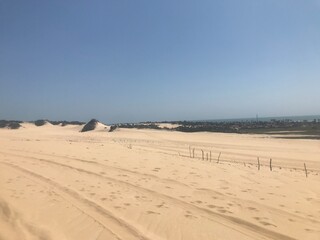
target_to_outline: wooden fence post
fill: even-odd
[[[306,177],[308,177],[308,172],[307,171],[306,164],[304,162],[304,166]]]
[[[193,158],[195,158],[195,148],[193,148]]]
[[[202,154],[202,160],[204,160],[204,152],[201,148]]]
[[[219,163],[220,155],[221,157],[221,153],[220,151],[218,158],[217,163]]]
[[[270,171],[272,171],[272,159],[270,157]]]
[[[257,158],[258,162],[258,170],[260,170],[260,162],[259,157]]]

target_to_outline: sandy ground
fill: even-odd
[[[297,140],[275,139],[265,135],[254,136],[248,135],[204,133],[185,133],[162,131],[123,129],[110,133],[100,131],[80,133],[81,126],[58,126],[46,125],[38,128],[30,124],[23,124],[24,128],[17,130],[0,129],[0,240],[8,240],[39,239],[43,240],[58,239],[95,240],[168,239],[172,240],[227,239],[233,240],[252,239],[320,239],[320,140]],[[308,177],[304,176],[304,162],[308,170]],[[259,156],[261,167],[258,171],[257,158]],[[272,158],[273,170],[269,169],[270,158]]]
[[[161,128],[164,129],[162,128],[172,129],[176,128],[182,125],[178,124],[166,123],[158,123],[155,125],[159,125],[157,126]]]

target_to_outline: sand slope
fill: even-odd
[[[169,239],[173,240],[212,239],[320,239],[320,141],[272,139],[268,136],[256,136],[229,134],[201,133],[182,133],[162,131],[123,129],[110,133],[95,131],[83,134],[79,132],[82,126],[60,126],[46,125],[38,128],[29,124],[24,124],[20,130],[0,129],[0,239],[109,239]],[[303,170],[304,162],[310,171],[307,179]],[[257,155],[262,165],[260,171],[257,170]],[[270,157],[273,161],[273,172],[268,167]],[[195,158],[190,158],[190,153],[195,149]],[[205,157],[202,161],[202,150]],[[217,159],[221,151],[219,163]]]

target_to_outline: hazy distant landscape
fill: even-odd
[[[175,127],[160,127],[158,122],[150,122],[130,124],[117,124],[115,125],[121,128],[155,129],[175,131],[188,132],[217,132],[247,134],[263,134],[274,135],[274,137],[287,138],[310,139],[320,139],[320,116],[310,116],[306,117],[276,118],[267,118],[258,120],[256,119],[250,119],[234,120],[230,119],[226,120],[196,121],[170,121],[160,122],[160,124],[170,123]]]
[[[303,139],[320,139],[320,118],[319,114],[314,116],[304,116],[286,117],[255,119],[237,119],[202,121],[174,121],[152,122],[117,124],[111,125],[112,131],[118,128],[153,129],[186,132],[218,132],[227,133],[250,134],[266,134],[278,138]],[[37,120],[33,122],[36,126],[40,126],[44,125],[46,121],[54,125],[66,126],[67,125],[83,125],[85,122],[75,121],[61,121]],[[6,120],[0,120],[0,128],[5,128],[18,129],[21,125],[22,121]],[[93,130],[95,126],[92,126],[88,129]],[[92,120],[93,122],[98,120]]]

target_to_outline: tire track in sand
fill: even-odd
[[[15,156],[22,157],[32,159],[67,168],[80,172],[118,183],[129,188],[133,188],[137,191],[165,200],[172,203],[186,210],[193,210],[203,217],[240,233],[251,237],[256,236],[265,237],[273,239],[290,240],[296,240],[296,239],[286,235],[267,229],[247,221],[239,218],[218,213],[212,211],[189,203],[173,197],[148,189],[117,179],[105,176],[83,169],[75,167],[65,164],[59,163],[49,160],[32,157],[26,157],[14,154],[10,154]],[[251,231],[249,232],[253,235],[249,235],[245,232],[240,229],[244,229]]]
[[[100,162],[88,160],[72,157],[60,155],[56,155],[43,153],[33,152],[29,151],[15,150],[16,151],[31,153],[36,155],[53,157],[54,158],[61,158],[90,164],[100,166],[104,168],[115,170],[126,173],[128,173],[143,177],[148,177],[156,180],[162,182],[171,183],[191,188],[191,186],[173,179],[163,178],[161,178],[155,175],[146,173],[141,173],[137,171],[127,169],[119,167],[107,165]],[[7,154],[16,155],[19,157],[27,157],[25,156],[19,155],[11,153],[5,153]]]
[[[145,236],[135,228],[123,220],[115,216],[110,212],[98,204],[84,197],[77,192],[69,188],[67,188],[52,180],[44,176],[21,167],[15,164],[10,163],[6,162],[0,161],[0,163],[13,168],[31,176],[38,180],[54,187],[60,191],[70,196],[74,200],[79,203],[88,207],[92,210],[110,221],[107,223],[111,225],[108,226],[112,226],[120,232],[126,231],[131,236],[127,236],[124,238],[119,237],[119,234],[115,234],[115,230],[112,230],[91,214],[84,210],[84,207],[75,206],[78,204],[74,204],[74,201],[68,201],[83,213],[92,218],[106,229],[112,233],[117,239],[121,240],[121,239],[125,240],[130,239],[151,240]]]
[[[161,178],[155,175],[146,173],[142,173],[135,171],[122,168],[108,165],[99,162],[77,158],[60,155],[33,152],[29,151],[25,151],[19,150],[21,152],[26,152],[38,155],[48,156],[54,158],[54,159],[58,158],[62,158],[66,159],[90,164],[126,173],[133,174],[137,176],[148,177],[153,179],[161,183],[171,183],[183,186],[196,191],[209,192],[207,193],[215,195],[217,194],[234,201],[243,201],[247,203],[247,205],[255,204],[259,205],[260,209],[266,209],[267,211],[271,211],[275,214],[284,216],[285,215],[289,215],[295,218],[300,218],[305,221],[310,221],[314,223],[320,223],[317,220],[308,218],[302,218],[302,217],[280,209],[271,207],[272,206],[266,206],[253,201],[250,201],[237,198],[209,189],[201,188],[194,188],[188,184],[182,183],[176,180],[164,178]],[[24,157],[26,156],[16,155],[20,157]],[[11,152],[7,154],[12,154]],[[104,176],[98,174],[102,177]]]

